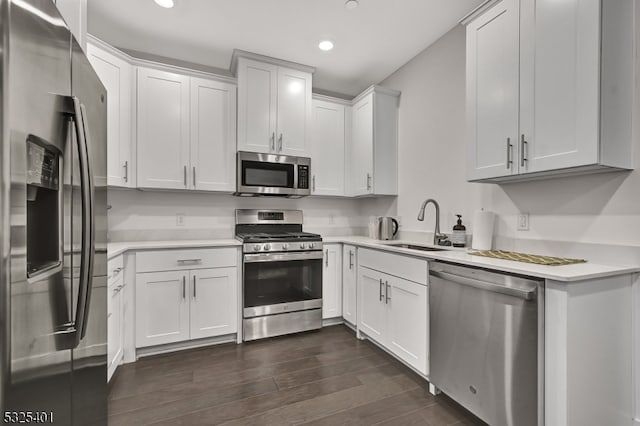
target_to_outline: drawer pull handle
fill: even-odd
[[[200,262],[203,260],[200,258],[196,258],[192,259],[178,259],[177,262],[180,263],[195,263]]]

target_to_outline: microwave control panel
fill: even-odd
[[[301,189],[309,189],[309,166],[305,165],[298,165],[298,188]]]

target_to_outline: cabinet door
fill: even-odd
[[[275,152],[277,97],[278,66],[240,58],[238,64],[238,150],[265,153]]]
[[[349,176],[348,180],[350,188],[349,195],[355,196],[371,194],[373,187],[373,107],[374,95],[370,94],[359,101],[352,107],[352,137],[349,152],[349,167],[347,172]]]
[[[358,304],[357,308],[358,322],[358,328],[365,333],[371,338],[385,345],[386,309],[384,297],[384,280],[382,274],[367,268],[358,267]]]
[[[189,125],[190,121],[189,100],[189,77],[157,70],[138,68],[137,91],[138,95],[137,116],[137,187],[147,188],[188,189],[189,145]]]
[[[107,365],[108,369],[108,379],[109,381],[123,357],[123,347],[124,347],[122,326],[123,310],[122,280],[118,280],[108,287],[108,306],[107,327],[108,337],[107,341],[108,349],[108,361]]]
[[[188,271],[171,271],[165,272],[136,274],[136,348],[158,345],[189,340],[189,318]]]
[[[312,78],[310,73],[279,67],[278,72],[276,149],[279,154],[297,156],[308,156],[307,146],[310,142],[310,126],[312,118],[312,97],[311,92]]]
[[[323,291],[322,295],[323,303],[323,319],[329,318],[333,318],[342,316],[342,256],[340,244],[324,244],[323,275]]]
[[[131,65],[115,56],[90,44],[88,48],[88,57],[91,63],[107,91],[107,184],[111,186],[132,187],[131,163],[132,141],[131,133],[132,101],[132,89],[133,69]]]
[[[313,105],[312,145],[311,149],[312,155],[312,195],[324,195],[341,196],[345,195],[345,106],[343,105],[324,101],[314,100]]]
[[[521,3],[521,92],[520,143],[526,142],[520,156],[520,173],[544,171],[593,164],[599,162],[600,84],[600,48],[601,0],[582,0],[561,2],[539,1],[529,1]]]
[[[197,190],[234,192],[235,188],[236,178],[235,172],[236,154],[236,89],[234,85],[203,79],[191,78],[191,130],[190,134],[191,144],[191,154],[190,187]]]
[[[237,268],[217,268],[190,271],[190,295],[191,299],[190,314],[190,338],[195,339],[237,333],[238,306]]]
[[[356,324],[357,320],[357,287],[356,247],[344,244],[343,248],[342,277],[342,313],[344,320],[354,325]]]
[[[387,316],[387,331],[386,346],[393,353],[423,374],[427,374],[428,314],[427,286],[391,276],[385,276],[385,297],[388,311]]]
[[[519,0],[502,0],[467,26],[466,44],[467,48],[467,101],[468,163],[468,180],[507,176],[518,172],[519,76]]]

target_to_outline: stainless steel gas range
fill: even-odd
[[[245,341],[322,328],[322,266],[323,256],[321,235],[302,232],[303,213],[299,210],[254,210],[238,209],[236,213],[236,238],[243,242],[243,333]]]

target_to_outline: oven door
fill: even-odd
[[[297,171],[295,158],[290,158],[286,156],[245,152],[238,152],[237,176],[237,194],[262,195],[279,195],[286,196],[297,195]]]
[[[260,316],[322,308],[322,267],[323,251],[318,251],[306,252],[248,254],[244,255],[244,318],[250,318]]]

